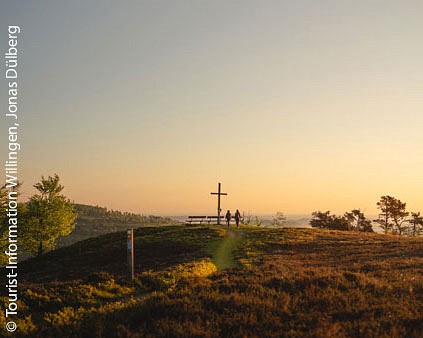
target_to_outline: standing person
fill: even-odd
[[[225,218],[227,223],[228,229],[230,225],[231,215],[230,210],[227,210],[227,212],[225,216]]]
[[[235,215],[236,227],[239,228],[239,224],[241,216],[241,215],[238,209],[237,208]]]

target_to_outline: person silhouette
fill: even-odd
[[[227,210],[227,212],[225,216],[226,222],[229,229],[230,224],[231,216],[230,210]]]
[[[238,209],[237,209],[235,213],[235,217],[236,227],[239,228],[239,224],[241,216],[241,215]]]

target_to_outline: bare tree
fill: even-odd
[[[286,225],[286,219],[287,219],[283,212],[279,211],[278,211],[275,216],[272,220],[272,223],[271,223],[273,226],[282,227]]]
[[[252,222],[253,217],[250,212],[245,213],[243,212],[241,221],[242,223],[242,224],[246,225],[250,225]]]

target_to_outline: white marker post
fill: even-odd
[[[134,280],[134,242],[133,229],[128,229],[127,232],[127,256],[128,272],[128,276],[130,280]]]

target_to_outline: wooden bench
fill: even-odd
[[[188,216],[188,220],[186,220],[186,224],[193,224],[193,221],[196,225],[195,221],[196,222],[200,224],[202,224],[204,220],[205,222],[207,218],[207,216]]]
[[[203,222],[207,222],[207,224],[217,224],[217,222],[218,216],[188,216],[188,220],[186,220],[186,224],[203,224]],[[224,215],[220,217],[222,225],[226,223],[226,219]],[[236,218],[233,216],[231,216],[231,220],[233,220]]]
[[[214,221],[214,224],[218,224],[217,223],[218,216],[208,216],[207,219],[208,224],[211,224],[212,221]],[[223,221],[223,217],[221,217],[221,221]]]
[[[218,216],[208,216],[207,219],[208,224],[211,224],[212,221],[214,221],[214,224],[218,224],[217,223]],[[226,223],[226,219],[224,214],[223,216],[220,217],[221,223],[224,224]],[[233,220],[236,218],[233,216],[231,216],[231,220]]]

